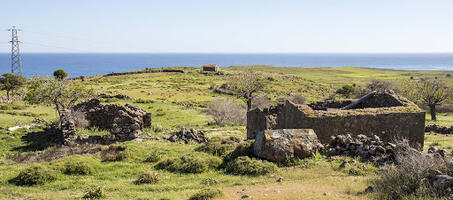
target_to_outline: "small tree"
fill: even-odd
[[[65,70],[61,69],[57,69],[59,70],[55,70],[53,74],[56,79],[62,80],[68,76],[68,74]]]
[[[250,111],[252,107],[252,102],[254,95],[255,94],[260,91],[263,90],[266,84],[266,80],[264,79],[262,75],[255,72],[251,69],[248,70],[237,75],[235,76],[227,83],[228,90],[229,89],[235,92],[239,97],[243,98],[247,105],[247,111]]]
[[[0,90],[5,90],[6,92],[8,101],[10,100],[10,96],[16,92],[19,89],[23,87],[26,81],[24,77],[20,75],[16,74],[8,73],[4,73],[0,79]]]
[[[25,100],[32,104],[40,104],[51,105],[55,106],[56,110],[60,117],[62,111],[69,108],[82,101],[92,97],[94,93],[92,89],[87,89],[84,85],[77,83],[73,83],[67,80],[52,79],[36,77],[32,79],[32,80],[27,89]]]
[[[411,81],[407,81],[403,82],[402,93],[408,98],[413,101],[417,103],[422,103],[426,105],[430,108],[431,118],[433,121],[437,120],[436,113],[436,106],[442,104],[451,100],[453,90],[442,82],[438,80],[420,80],[422,81],[415,82]]]

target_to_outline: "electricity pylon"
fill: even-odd
[[[11,54],[11,73],[16,73],[22,75],[22,65],[21,61],[20,48],[19,46],[20,42],[18,38],[18,31],[21,31],[21,29],[17,29],[16,26],[14,26],[10,29],[7,30],[12,32],[12,40],[10,41],[12,45]]]

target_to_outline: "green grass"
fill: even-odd
[[[20,125],[30,124],[34,117],[29,114],[53,121],[57,115],[52,107],[27,105],[21,109],[1,110],[0,115],[0,153],[0,199],[80,199],[89,190],[101,187],[107,199],[188,199],[193,195],[208,188],[215,187],[225,192],[221,199],[240,199],[243,189],[247,188],[248,194],[259,199],[297,199],[302,194],[313,199],[372,199],[372,196],[357,194],[367,188],[367,181],[377,169],[373,167],[360,169],[358,174],[350,174],[350,168],[359,168],[370,163],[357,162],[344,169],[338,168],[342,161],[353,159],[343,157],[328,159],[319,155],[314,158],[305,159],[292,163],[290,167],[279,167],[278,171],[261,176],[249,176],[231,175],[223,169],[211,169],[198,173],[181,173],[177,171],[156,170],[155,165],[166,159],[178,159],[183,155],[194,153],[202,145],[173,143],[162,140],[163,136],[168,136],[183,127],[204,130],[208,137],[233,137],[244,138],[246,134],[246,126],[224,126],[208,125],[213,119],[203,111],[212,100],[222,97],[232,98],[238,102],[242,101],[234,97],[214,93],[210,88],[221,85],[228,80],[228,76],[203,75],[198,72],[201,68],[183,68],[187,73],[153,73],[106,77],[88,77],[84,83],[101,93],[131,95],[131,100],[110,99],[107,103],[130,104],[138,106],[152,113],[152,127],[144,130],[144,134],[149,134],[155,139],[142,142],[128,142],[121,144],[127,149],[120,153],[120,161],[102,161],[92,173],[82,174],[60,173],[57,180],[37,187],[25,187],[12,185],[8,181],[30,165],[30,163],[14,163],[7,158],[16,154],[31,154],[37,150],[50,148],[52,145],[40,127],[9,132],[5,128]],[[451,84],[453,79],[447,79],[443,71],[407,71],[372,69],[348,67],[338,68],[312,68],[253,66],[254,70],[259,70],[266,76],[271,78],[264,93],[274,101],[281,96],[287,96],[292,93],[304,95],[308,102],[318,101],[327,97],[337,89],[345,84],[365,85],[375,79],[388,80],[397,85],[402,79],[436,77],[446,80]],[[425,138],[425,148],[432,144],[449,149],[453,149],[453,136],[427,134]],[[133,184],[144,170],[159,173],[159,182],[155,184]],[[453,114],[439,114],[436,122],[430,121],[427,113],[427,124],[453,125]],[[79,129],[78,134],[99,135],[107,134],[109,132],[95,129]],[[232,148],[210,147],[208,153],[219,156],[225,156],[227,152],[213,153],[212,149],[230,151]],[[246,67],[230,67],[221,69],[227,73],[237,73]],[[146,159],[157,153],[160,159],[152,162]],[[275,182],[280,176],[284,178],[283,184]],[[43,162],[42,165],[52,166],[51,162]],[[271,192],[278,188],[282,193]],[[205,180],[216,183],[208,185]],[[34,142],[26,138],[35,138]]]

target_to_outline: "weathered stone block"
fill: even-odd
[[[277,162],[281,162],[289,158],[297,157],[298,158],[305,158],[310,156],[314,154],[316,150],[320,148],[321,146],[315,133],[312,129],[277,129],[275,130],[266,130],[261,132],[256,135],[255,141],[253,147],[255,156],[271,161]]]

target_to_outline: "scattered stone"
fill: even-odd
[[[394,152],[396,145],[392,143],[383,141],[377,136],[372,136],[370,137],[363,135],[352,136],[348,134],[346,135],[331,136],[331,141],[326,147],[326,151],[331,155],[341,155],[353,157],[357,156],[362,158],[362,159],[371,161],[380,164],[392,163],[394,160]],[[346,160],[340,165],[340,169],[347,166]]]
[[[433,146],[430,146],[428,149],[428,153],[436,153],[438,151],[437,147]]]
[[[113,95],[107,95],[109,94],[101,93],[103,94],[99,94],[98,97],[101,98],[109,99],[114,98],[125,100],[129,100],[132,99],[132,98],[126,95],[121,94]]]
[[[373,193],[374,192],[374,188],[372,186],[368,186],[365,190],[365,193]]]
[[[432,182],[432,185],[436,190],[439,196],[443,196],[448,197],[453,195],[453,189],[452,191],[453,185],[453,177],[446,175],[437,175]]]
[[[39,118],[34,118],[32,122],[34,124],[48,124],[48,123],[45,119]]]
[[[449,127],[441,126],[439,126],[435,124],[431,125],[429,125],[425,127],[425,132],[433,132],[441,134],[453,134],[453,126]]]
[[[312,129],[276,129],[274,130],[266,130],[259,133],[256,137],[253,146],[255,156],[271,161],[276,162],[281,162],[286,160],[286,159],[295,157],[298,158],[304,158],[312,156],[317,151],[320,146],[317,136]]]
[[[172,142],[182,141],[186,144],[187,144],[191,141],[193,141],[199,143],[203,143],[208,141],[208,139],[205,135],[203,131],[197,131],[193,129],[192,128],[188,130],[184,128],[180,131],[178,132],[168,138],[169,141]]]

